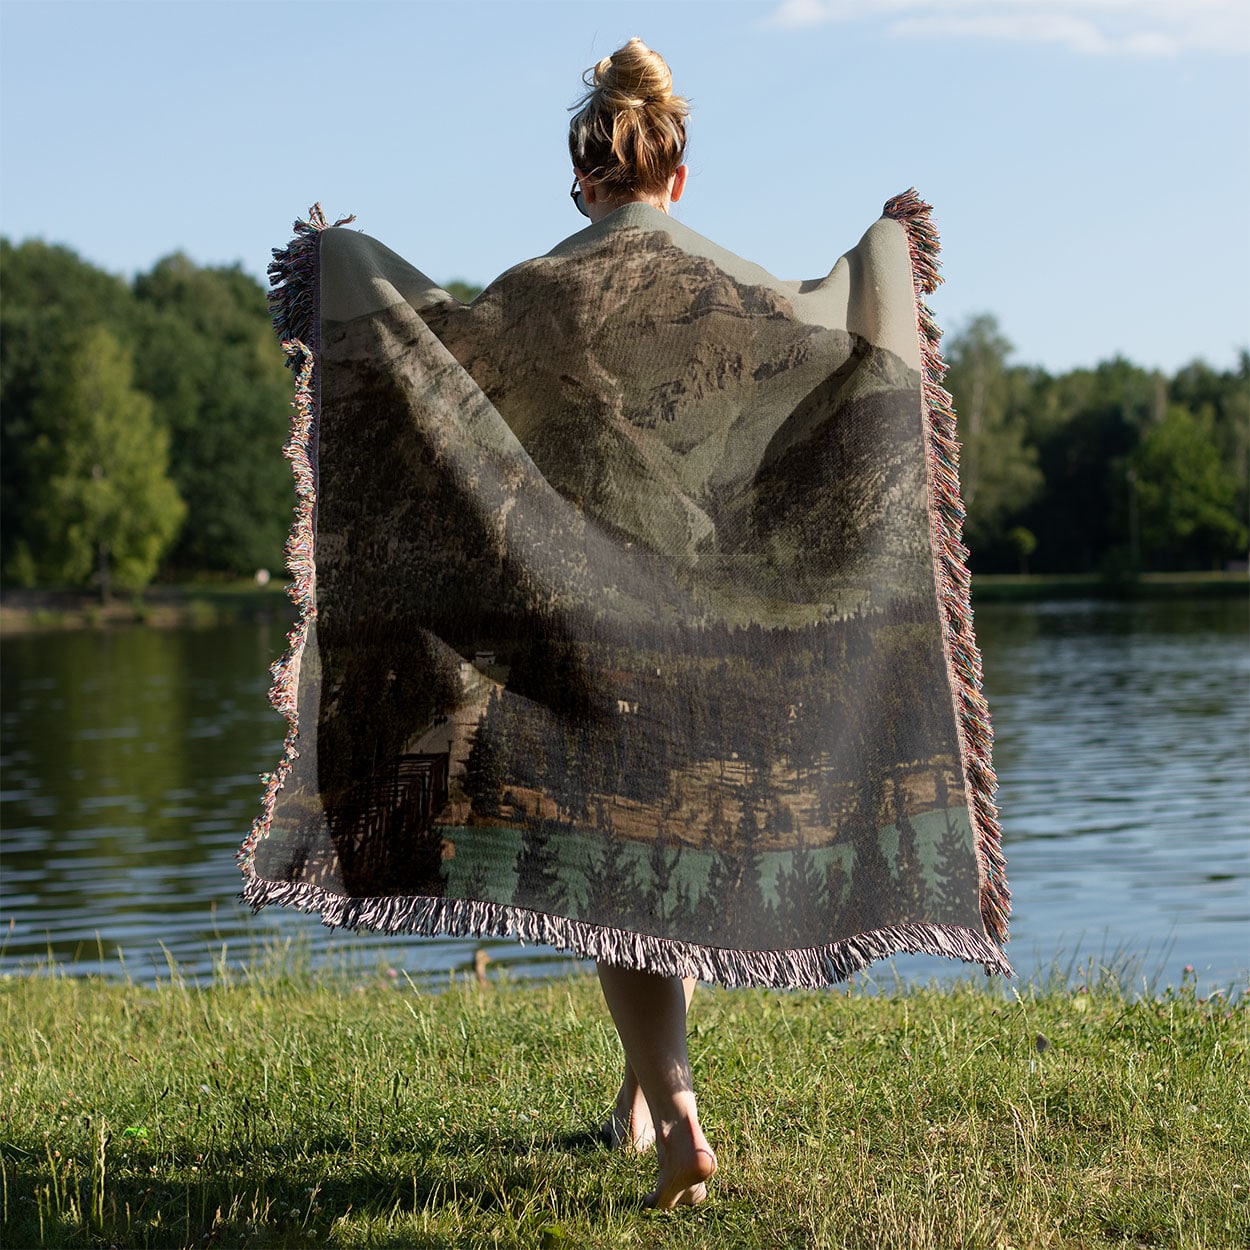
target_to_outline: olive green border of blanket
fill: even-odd
[[[292,462],[297,500],[295,520],[285,549],[292,582],[288,591],[299,610],[284,656],[272,666],[271,702],[290,725],[276,771],[263,775],[262,808],[238,854],[245,882],[241,898],[255,910],[275,903],[318,913],[326,926],[410,934],[513,938],[546,945],[584,957],[667,975],[692,976],[730,986],[818,987],[842,981],[877,959],[900,953],[924,953],[983,964],[987,973],[1013,974],[997,943],[1006,940],[1009,907],[991,767],[992,732],[982,690],[980,657],[973,638],[967,553],[960,540],[964,512],[958,485],[958,447],[950,395],[941,387],[940,331],[921,297],[938,286],[938,236],[929,219],[932,209],[911,190],[889,201],[883,211],[907,231],[916,298],[928,447],[927,466],[935,571],[947,663],[968,787],[980,878],[981,911],[989,937],[962,926],[911,924],[884,927],[815,948],[749,951],[687,943],[495,903],[419,896],[344,897],[307,883],[267,881],[255,873],[256,844],[268,834],[276,799],[298,753],[297,673],[311,623],[316,614],[314,532],[319,395],[315,364],[319,348],[319,241],[328,224],[318,204],[296,226],[290,246],[273,250],[270,303],[276,330],[296,376],[291,436],[283,452]]]

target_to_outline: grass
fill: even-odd
[[[704,1122],[722,1163],[704,1207],[660,1215],[639,1210],[638,1197],[650,1186],[654,1160],[610,1153],[592,1139],[620,1079],[617,1044],[595,981],[581,978],[522,986],[454,984],[435,994],[383,974],[352,978],[272,966],[190,987],[176,978],[154,989],[100,980],[31,976],[0,981],[0,1125],[4,1246],[199,1247],[960,1247],[1245,1247],[1250,1237],[1250,1094],[1246,997],[1199,999],[1192,983],[1134,1000],[1115,981],[1023,989],[1013,997],[983,983],[911,991],[795,993],[700,990],[692,1007],[690,1043]]]

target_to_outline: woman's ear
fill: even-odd
[[[684,190],[688,172],[688,165],[682,164],[674,172],[670,186],[669,198],[672,203],[680,200]]]
[[[595,181],[574,165],[574,173],[581,186],[583,202],[588,205],[596,203],[596,188]]]

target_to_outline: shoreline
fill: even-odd
[[[1122,600],[1155,600],[1197,598],[1230,598],[1250,596],[1250,576],[1244,571],[1196,571],[1189,572],[1145,573],[1134,579],[1110,580],[1098,574],[985,574],[973,576],[972,594],[973,604],[997,602],[1028,602],[1069,599]]]
[[[205,627],[249,621],[279,619],[293,624],[297,613],[286,592],[286,583],[275,580],[262,587],[250,580],[241,582],[168,584],[154,586],[141,593],[115,596],[108,605],[100,603],[99,596],[83,590],[6,588],[0,591],[0,637],[39,633],[141,626],[160,628]]]
[[[154,586],[139,594],[116,597],[106,606],[94,595],[83,590],[10,588],[0,591],[0,637],[46,632],[143,626],[158,628],[209,627],[222,624],[279,619],[294,624],[297,611],[286,595],[286,583],[275,581],[263,587],[250,581],[233,583],[187,583]],[[1245,597],[1250,594],[1250,579],[1245,572],[1146,573],[1136,579],[1112,582],[1096,574],[1049,575],[987,574],[973,577],[972,604],[1087,599],[1110,601]]]

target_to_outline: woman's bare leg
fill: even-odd
[[[601,1133],[606,1144],[613,1148],[629,1148],[643,1153],[655,1143],[655,1132],[650,1110],[631,1063],[626,1057],[624,1077],[611,1114]],[[696,978],[683,978],[683,989],[687,1013],[697,983]]]
[[[659,1165],[658,1187],[646,1197],[646,1204],[664,1209],[700,1203],[706,1196],[706,1182],[716,1170],[716,1159],[700,1127],[690,1072],[686,1040],[687,989],[681,978],[659,976],[600,963],[598,969],[604,996],[622,1042],[627,1059],[650,1110]]]
[[[611,1149],[632,1149],[642,1154],[654,1144],[655,1134],[651,1114],[631,1064],[626,1059],[624,1077],[609,1118],[601,1130],[601,1137]]]

